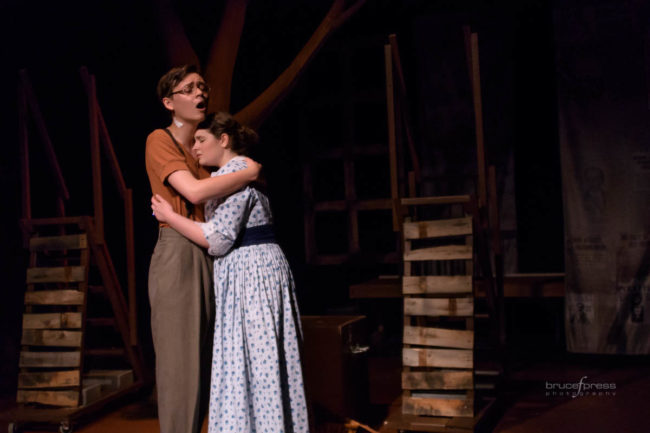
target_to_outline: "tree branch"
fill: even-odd
[[[156,15],[157,20],[166,50],[167,64],[171,67],[179,66],[185,64],[192,64],[200,67],[199,60],[186,35],[182,24],[174,10],[170,0],[158,0],[159,7]]]
[[[245,18],[248,0],[227,0],[217,34],[214,39],[208,57],[204,77],[212,89],[210,95],[208,106],[209,111],[229,111],[232,82],[232,78]]]
[[[324,44],[331,32],[340,26],[348,19],[364,4],[366,0],[358,0],[350,7],[346,9],[345,0],[335,0],[324,18],[305,45],[297,55],[287,69],[259,96],[235,115],[240,122],[254,128],[259,127],[277,105],[289,92],[293,87],[309,62]]]

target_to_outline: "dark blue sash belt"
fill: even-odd
[[[241,247],[261,244],[270,243],[276,243],[276,240],[272,224],[269,224],[246,228],[237,240],[234,247],[236,248]]]

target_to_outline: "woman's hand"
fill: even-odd
[[[168,222],[170,217],[175,213],[172,207],[163,197],[156,193],[151,199],[151,207],[153,211],[153,214],[159,222]]]
[[[261,170],[262,169],[262,165],[252,159],[248,157],[244,157],[247,165],[247,169],[250,170],[252,177],[251,181],[255,181],[259,179]]]

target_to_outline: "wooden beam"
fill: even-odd
[[[70,370],[68,371],[52,371],[34,372],[20,373],[18,379],[18,388],[22,389],[39,388],[75,387],[80,385],[80,370]]]
[[[384,45],[384,52],[386,79],[387,122],[388,130],[389,160],[391,198],[393,201],[393,227],[394,231],[399,231],[401,227],[399,223],[400,218],[397,199],[399,200],[398,182],[397,161],[396,133],[395,116],[395,105],[394,96],[392,62],[392,53],[390,45]]]
[[[472,316],[474,308],[473,298],[404,298],[404,314],[414,316]]]
[[[60,282],[65,283],[81,282],[84,281],[86,272],[84,266],[67,266],[63,267],[34,267],[27,269],[27,284]]]
[[[406,88],[405,80],[402,68],[401,60],[395,34],[389,34],[389,43],[391,48],[391,52],[397,78],[399,93],[403,114],[405,131],[414,174],[417,181],[421,182],[421,173],[419,161],[415,147],[412,129],[412,124]]]
[[[441,260],[469,260],[473,258],[473,249],[471,245],[445,245],[445,246],[422,248],[412,250],[404,253],[404,261],[418,261]]]
[[[29,247],[31,251],[65,250],[83,249],[88,247],[86,233],[81,234],[56,236],[38,237],[31,237]]]
[[[25,305],[82,305],[84,300],[84,296],[83,292],[75,290],[41,290],[37,291],[30,291],[25,293]]]
[[[79,392],[75,390],[71,391],[29,391],[19,390],[17,393],[16,403],[37,403],[55,406],[68,407],[75,407],[79,405]]]
[[[445,395],[441,395],[436,398],[427,398],[407,397],[403,398],[402,405],[402,410],[404,414],[434,416],[463,417],[472,417],[474,413],[473,407],[474,405],[473,398],[462,395],[453,396]]]
[[[73,347],[81,347],[82,335],[81,331],[46,330],[35,330],[25,329],[23,332],[21,342],[22,345],[37,346]]]
[[[20,354],[19,367],[78,367],[80,364],[80,351],[66,352],[34,352],[22,351]]]
[[[129,188],[125,190],[125,200],[124,204],[126,248],[127,274],[128,303],[129,315],[129,319],[130,341],[132,346],[138,345],[138,335],[137,306],[135,258],[133,210],[133,206],[132,189]]]
[[[472,349],[474,345],[474,332],[469,330],[459,330],[439,328],[409,326],[405,326],[403,334],[403,343],[407,344],[427,346],[434,346],[451,348]]]
[[[82,324],[81,313],[77,312],[72,312],[68,313],[57,313],[23,314],[23,329],[72,329],[81,328]]]
[[[403,285],[402,289],[404,294],[447,294],[472,293],[472,275],[459,275],[457,276],[404,276],[402,281]]]
[[[69,193],[67,188],[52,144],[43,118],[38,103],[38,101],[34,93],[29,79],[26,70],[20,70],[20,75],[28,106],[31,112],[34,123],[44,145],[44,153],[54,174],[54,178],[58,193],[61,197],[67,200],[69,199]]]
[[[430,349],[408,348],[403,348],[403,365],[411,367],[428,367],[451,368],[473,368],[473,350],[451,349]]]
[[[477,33],[472,32],[470,38],[471,72],[472,72],[471,81],[474,105],[475,129],[477,152],[478,182],[477,188],[478,190],[478,203],[480,209],[486,205],[487,197],[486,153],[484,141],[484,132],[482,106],[481,84],[480,79],[479,53],[478,38]]]
[[[465,389],[472,389],[474,385],[473,374],[471,370],[462,371],[462,370],[441,370],[437,371],[417,372],[402,372],[402,388],[413,390],[425,390],[438,389],[442,390]]]
[[[401,198],[401,204],[406,206],[419,205],[436,205],[457,204],[461,204],[470,202],[471,198],[469,195],[457,195],[453,196],[447,196],[427,197]]]
[[[92,75],[88,75],[88,99],[89,121],[91,162],[92,176],[92,185],[94,209],[94,225],[98,242],[103,243],[104,239],[104,222],[101,167],[101,157],[100,152],[98,108],[96,93],[95,77]]]
[[[419,239],[458,236],[472,234],[472,217],[450,219],[412,222],[404,223],[404,237],[407,239]]]
[[[19,138],[20,166],[21,170],[20,177],[22,185],[21,203],[22,205],[22,218],[27,219],[31,218],[31,193],[29,155],[29,143],[27,105],[25,89],[23,84],[19,81],[18,86],[18,114]]]

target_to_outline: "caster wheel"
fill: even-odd
[[[71,424],[68,422],[64,422],[66,421],[62,422],[61,423],[59,427],[59,433],[72,433],[73,430]]]

